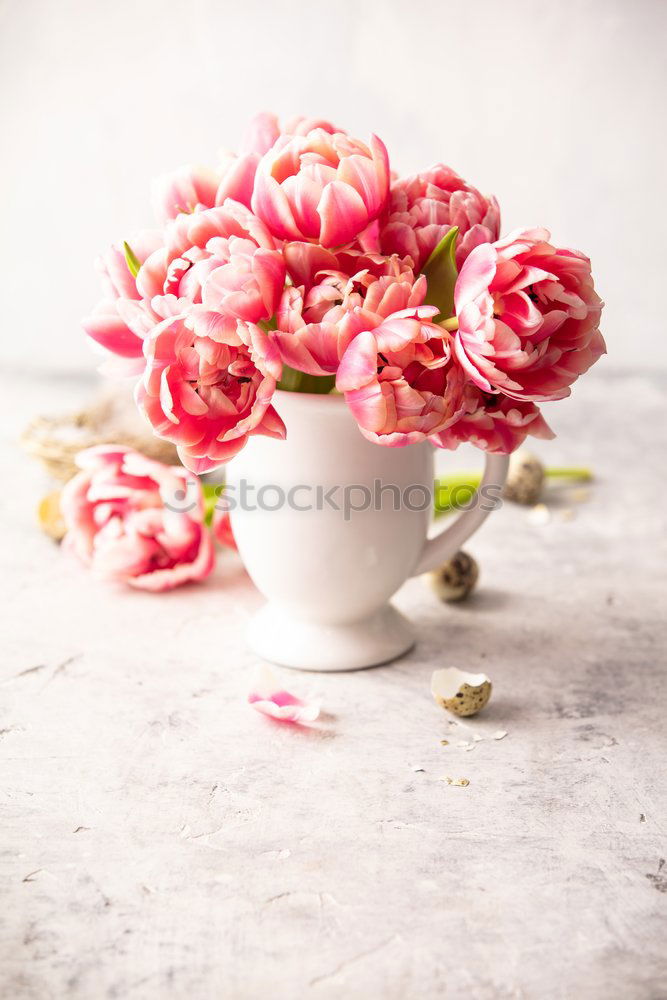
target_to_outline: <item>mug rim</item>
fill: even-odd
[[[339,393],[322,394],[276,389],[272,399],[278,413],[301,410],[313,413],[317,412],[340,415],[349,413],[351,419],[354,419],[346,403],[344,395]]]

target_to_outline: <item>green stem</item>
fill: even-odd
[[[592,481],[593,477],[592,471],[588,468],[584,467],[550,467],[545,469],[545,476],[548,478],[558,478],[569,479],[580,482],[588,482]]]
[[[205,522],[209,527],[212,523],[215,509],[218,502],[224,491],[224,483],[201,483],[204,500]]]
[[[439,478],[435,481],[434,500],[435,516],[457,509],[464,503],[469,502],[474,492],[480,486],[482,476],[478,473],[464,472]]]
[[[450,332],[454,332],[458,330],[459,324],[458,317],[454,316],[450,318],[440,322],[440,326],[446,330]]]
[[[482,478],[480,473],[463,471],[458,473],[438,478],[435,483],[434,500],[435,517],[451,512],[459,508],[470,500],[472,493],[479,487]],[[571,482],[590,482],[593,478],[592,470],[585,467],[546,467],[545,472],[545,477],[551,479],[565,479]]]
[[[323,376],[315,376],[307,374],[283,364],[282,378],[276,387],[280,390],[314,394],[329,394],[335,386],[335,375]]]

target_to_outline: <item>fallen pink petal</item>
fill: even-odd
[[[319,702],[314,700],[307,701],[302,699],[281,687],[281,681],[277,674],[268,668],[263,668],[260,672],[255,688],[248,695],[248,703],[257,711],[279,721],[300,724],[314,722],[319,716],[321,707]]]

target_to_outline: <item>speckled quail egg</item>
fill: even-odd
[[[431,586],[440,600],[448,602],[457,602],[466,598],[475,587],[479,576],[479,566],[473,557],[464,551],[459,551],[447,562],[435,570],[427,574]]]
[[[431,689],[435,701],[445,709],[459,716],[466,717],[474,715],[486,706],[490,698],[492,690],[492,685],[488,676],[482,673],[476,674],[466,672],[454,667],[449,667],[432,672]]]
[[[516,503],[526,505],[535,505],[540,499],[545,476],[544,467],[537,457],[526,450],[520,450],[511,455],[508,474],[503,493],[505,498]]]

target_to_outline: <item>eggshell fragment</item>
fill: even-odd
[[[474,715],[486,706],[490,698],[492,690],[492,685],[487,675],[467,673],[454,667],[450,667],[432,672],[431,691],[436,702],[448,711],[462,717],[466,717]]]

